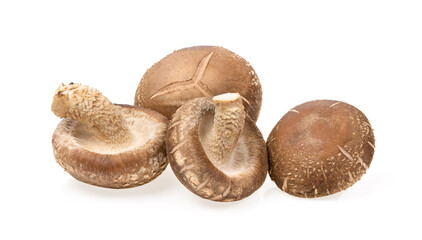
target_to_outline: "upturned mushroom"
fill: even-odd
[[[268,137],[267,144],[270,165],[269,172],[271,178],[281,190],[299,197],[311,198],[329,195],[347,189],[360,179],[370,166],[374,154],[375,144],[373,131],[369,122],[363,113],[356,108],[343,102],[328,100],[318,100],[302,104],[292,109],[281,118]]]
[[[162,173],[168,163],[166,158],[165,137],[168,120],[159,113],[140,107],[113,104],[96,89],[84,85],[69,83],[71,84],[63,84],[56,90],[51,108],[58,117],[64,118],[59,124],[54,133],[52,139],[54,154],[57,162],[71,175],[80,181],[98,186],[112,188],[125,188],[137,186],[150,182]]]
[[[246,115],[255,121],[258,119],[262,101],[262,91],[260,82],[257,75],[251,65],[245,60],[236,54],[222,47],[210,46],[198,46],[181,49],[170,54],[152,66],[143,76],[138,86],[135,97],[135,105],[149,108],[161,113],[171,120],[172,114],[183,104],[192,99],[202,97],[210,97],[229,92],[238,92],[242,97]]]
[[[265,142],[259,130],[251,119],[245,118],[244,106],[239,93],[228,93],[209,98],[197,98],[186,103],[177,110],[170,124],[167,137],[167,150],[170,164],[174,173],[182,184],[195,194],[203,198],[218,201],[234,201],[242,199],[248,196],[258,189],[264,182],[268,169],[268,163]]]

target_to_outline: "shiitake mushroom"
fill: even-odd
[[[242,199],[248,196],[258,189],[264,182],[268,169],[267,153],[264,139],[253,121],[246,117],[241,98],[238,93],[228,93],[209,98],[199,98],[188,101],[177,110],[170,124],[166,141],[169,161],[173,171],[181,183],[192,192],[203,198],[218,201],[234,201]]]
[[[255,71],[249,63],[238,55],[222,47],[212,46],[198,46],[181,49],[170,54],[153,65],[143,76],[138,86],[135,97],[135,105],[151,109],[159,112],[170,119],[179,107],[191,99],[203,97],[210,97],[229,92],[236,92],[241,95],[246,115],[256,122],[261,108],[262,98],[262,91],[260,82]]]
[[[328,100],[317,100],[308,102],[295,107],[283,116],[273,129],[268,138],[267,143],[269,159],[269,173],[271,178],[281,190],[296,196],[310,198],[325,196],[347,189],[360,179],[370,166],[374,154],[375,142],[373,130],[366,116],[356,108],[344,102]]]
[[[98,186],[112,188],[125,188],[137,186],[150,182],[162,173],[168,163],[166,157],[165,138],[168,120],[160,114],[151,110],[140,107],[114,104],[100,93],[97,89],[83,85],[70,83],[72,84],[63,84],[56,90],[51,108],[58,117],[64,118],[57,127],[52,138],[54,156],[56,160],[70,175],[83,182]]]

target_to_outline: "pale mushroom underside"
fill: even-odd
[[[86,126],[79,123],[80,122],[75,122],[72,134],[79,146],[89,151],[100,154],[116,154],[133,150],[137,148],[141,148],[148,141],[162,134],[165,124],[158,122],[153,118],[147,114],[139,111],[135,112],[121,107],[120,108],[126,121],[126,125],[131,135],[127,143],[117,144],[109,143],[104,141],[96,135],[91,132]]]
[[[214,138],[216,133],[213,129],[215,123],[215,109],[212,101],[208,98],[198,98],[183,105],[174,115],[169,127],[167,138],[167,152],[172,169],[176,176],[182,184],[195,194],[203,198],[218,201],[236,201],[245,198],[257,190],[264,183],[268,167],[266,149],[264,140],[255,123],[247,118],[237,141],[228,143],[235,144],[232,151],[222,157],[219,151],[214,151],[224,148],[225,141],[220,142]],[[220,131],[221,135],[233,134],[233,132]]]
[[[89,130],[77,120],[66,118],[59,124],[53,136],[53,149],[56,160],[67,172],[80,181],[102,187],[117,188],[125,188],[137,186],[150,182],[162,173],[168,163],[166,158],[164,138],[167,132],[167,119],[157,113],[147,109],[125,105],[115,105],[121,112],[131,136],[128,141],[123,144],[110,143],[105,142],[93,132]]]

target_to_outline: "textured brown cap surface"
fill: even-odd
[[[135,105],[142,106],[159,112],[168,118],[171,119],[173,113],[183,104],[191,99],[202,97],[210,97],[228,92],[238,92],[243,98],[243,102],[246,113],[250,118],[256,121],[260,111],[262,99],[262,91],[260,82],[254,70],[247,61],[236,54],[222,47],[210,46],[199,46],[181,49],[170,54],[152,66],[143,76],[137,89],[135,97]]]
[[[247,118],[245,120],[244,127],[232,156],[232,162],[227,168],[220,168],[215,165],[207,155],[205,150],[201,141],[201,133],[207,130],[203,123],[213,118],[214,112],[214,106],[211,98],[198,98],[188,102],[178,109],[170,123],[167,138],[167,149],[169,161],[173,171],[182,184],[200,197],[216,201],[232,201],[239,200],[248,196],[258,189],[264,182],[267,174],[268,166],[267,156],[264,139],[253,121]]]
[[[365,115],[356,108],[343,102],[327,100],[316,100],[299,105],[284,115],[271,132],[267,140],[270,168],[269,172],[272,179],[280,189],[290,194],[301,197],[319,197],[329,195],[346,189],[358,181],[370,166],[374,154],[375,142],[373,131],[369,122]]]
[[[137,186],[150,182],[162,173],[168,162],[166,158],[165,138],[168,120],[160,114],[148,109],[125,105],[115,105],[122,113],[127,120],[127,125],[137,125],[142,124],[142,119],[149,119],[148,121],[155,122],[155,130],[154,137],[148,140],[144,144],[122,151],[116,151],[105,153],[97,152],[87,148],[79,138],[81,134],[86,135],[87,133],[78,133],[78,128],[81,126],[79,121],[68,118],[63,119],[55,130],[52,140],[54,155],[57,161],[67,172],[80,181],[94,185],[111,188],[125,188]]]

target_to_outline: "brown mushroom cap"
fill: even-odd
[[[246,114],[255,121],[258,119],[262,101],[262,91],[260,82],[254,70],[248,62],[236,54],[222,47],[210,46],[199,46],[181,49],[170,54],[152,66],[143,76],[138,86],[135,97],[135,105],[145,107],[159,112],[170,119],[176,110],[183,104],[191,99],[202,97],[210,97],[229,92],[238,92],[243,98],[243,103],[246,110]]]
[[[282,117],[270,134],[267,141],[270,168],[269,172],[271,178],[279,188],[288,193],[296,196],[313,198],[329,195],[346,189],[359,180],[369,167],[373,157],[375,145],[373,131],[369,122],[363,113],[356,108],[343,102],[328,100],[317,100],[308,102],[295,107]]]
[[[239,112],[238,106],[232,106],[229,99],[213,97],[215,98],[197,98],[186,103],[179,108],[170,123],[166,142],[169,161],[173,171],[181,183],[191,191],[201,197],[216,201],[234,201],[247,197],[255,191],[264,183],[268,168],[267,154],[264,139],[253,121],[245,117],[242,107]],[[213,141],[213,131],[219,123],[225,128]],[[220,100],[228,104],[219,110],[219,114],[216,113],[216,108],[220,108]],[[242,106],[240,100],[238,105]]]
[[[54,155],[58,163],[71,175],[80,181],[98,186],[112,188],[127,188],[141,185],[150,182],[162,173],[166,167],[168,162],[166,158],[165,138],[168,120],[160,114],[148,109],[126,105],[112,105],[114,110],[123,117],[127,136],[123,141],[107,141],[97,134],[94,128],[82,120],[73,119],[68,116],[61,121],[55,131],[52,139]],[[62,103],[72,104],[72,96],[57,91],[52,109],[57,115],[67,111],[61,107]],[[67,110],[76,112],[76,117],[85,114],[98,116],[102,115],[94,110],[92,106],[100,102],[97,97],[91,98],[83,96],[82,103],[87,103],[85,112],[73,110]],[[114,129],[116,122],[111,122]]]

